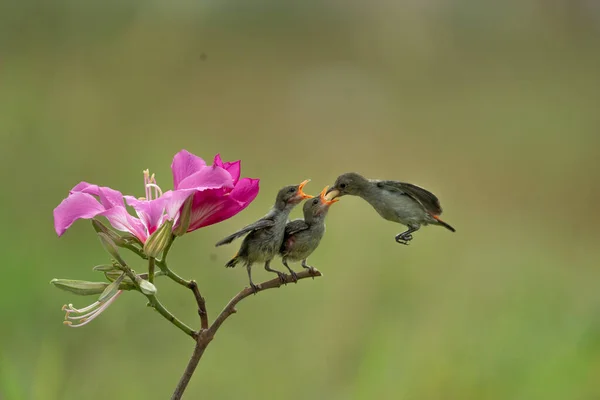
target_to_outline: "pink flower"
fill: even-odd
[[[175,155],[171,167],[173,176],[175,191],[188,190],[195,187],[201,183],[207,168],[217,168],[226,171],[231,180],[232,186],[224,185],[218,188],[213,188],[205,190],[195,190],[192,206],[191,219],[188,232],[223,221],[235,215],[247,207],[257,196],[259,189],[259,179],[244,178],[240,179],[241,161],[229,162],[223,162],[219,154],[215,155],[213,167],[207,167],[203,159],[184,150]]]
[[[173,221],[176,227],[182,206],[189,196],[193,196],[191,219],[188,232],[230,218],[248,206],[257,196],[259,188],[259,179],[240,178],[240,161],[223,163],[219,155],[215,157],[214,166],[209,166],[199,157],[183,150],[174,156],[172,167],[175,190],[163,192],[157,184],[153,174],[151,177],[148,171],[144,171],[144,181],[145,197],[141,199],[130,196],[123,196],[120,192],[113,189],[82,182],[75,186],[68,195],[54,210],[54,223],[56,232],[60,237],[77,219],[89,219],[104,215],[115,229],[130,233],[137,237],[142,243],[167,220]],[[125,202],[132,207],[138,217],[131,215],[126,207]]]

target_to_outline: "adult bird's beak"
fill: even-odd
[[[330,201],[334,199],[339,196],[340,192],[339,190],[335,189],[335,187],[332,187],[327,190],[324,197],[327,201]]]
[[[322,191],[320,194],[320,199],[323,204],[329,206],[334,203],[339,201],[339,199],[335,199],[335,196],[328,198],[327,194],[331,192],[332,193],[334,192],[329,190],[327,185]]]
[[[298,189],[298,196],[302,198],[303,199],[309,199],[314,197],[314,196],[306,194],[303,191],[304,186],[309,182],[310,182],[310,179],[306,180],[303,181],[303,182],[299,184]]]

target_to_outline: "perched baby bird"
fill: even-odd
[[[439,218],[442,212],[439,201],[435,195],[424,189],[413,184],[387,180],[377,180],[367,179],[356,173],[346,173],[338,177],[333,187],[328,191],[327,198],[332,199],[345,195],[353,195],[358,196],[367,201],[384,219],[403,224],[409,229],[395,236],[397,242],[406,245],[413,238],[412,233],[419,230],[421,226],[430,224],[443,226],[454,233],[454,228]]]
[[[233,269],[239,261],[244,261],[252,289],[257,292],[260,288],[253,283],[251,275],[251,266],[257,262],[263,262],[266,270],[277,274],[281,282],[285,282],[285,274],[279,271],[270,268],[270,262],[278,253],[283,241],[285,227],[291,210],[304,199],[314,198],[304,193],[303,188],[310,180],[306,180],[298,185],[287,186],[279,190],[274,207],[262,218],[216,243],[216,247],[230,243],[235,239],[247,234],[242,243],[240,249],[234,258],[225,265]]]
[[[280,251],[283,265],[288,269],[295,281],[297,281],[297,275],[288,265],[287,261],[302,261],[302,266],[313,272],[314,268],[306,264],[307,257],[312,254],[319,244],[325,232],[325,224],[324,222],[330,206],[339,200],[327,200],[325,197],[328,187],[325,187],[318,198],[307,200],[304,204],[303,209],[304,219],[297,219],[288,223],[285,227],[285,233],[283,242]]]

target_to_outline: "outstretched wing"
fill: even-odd
[[[308,224],[303,220],[301,219],[297,219],[295,220],[290,222],[286,224],[285,231],[285,236],[287,237],[309,228]]]
[[[270,219],[261,219],[251,224],[232,234],[223,239],[216,243],[216,247],[226,244],[230,243],[237,238],[241,237],[250,232],[255,230],[262,229],[270,227],[274,225],[274,221]]]
[[[377,186],[385,190],[408,196],[419,203],[426,211],[433,215],[439,215],[443,212],[438,198],[430,192],[418,186],[408,183],[393,181],[377,181]]]

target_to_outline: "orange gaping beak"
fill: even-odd
[[[334,203],[339,201],[340,200],[335,198],[333,199],[327,199],[327,193],[329,186],[327,186],[321,191],[320,195],[320,199],[322,203],[328,206],[329,206]]]
[[[303,182],[299,184],[298,189],[298,196],[299,196],[303,199],[309,199],[314,197],[314,196],[306,194],[303,191],[304,186],[309,182],[310,182],[310,179],[306,180],[303,181]]]

